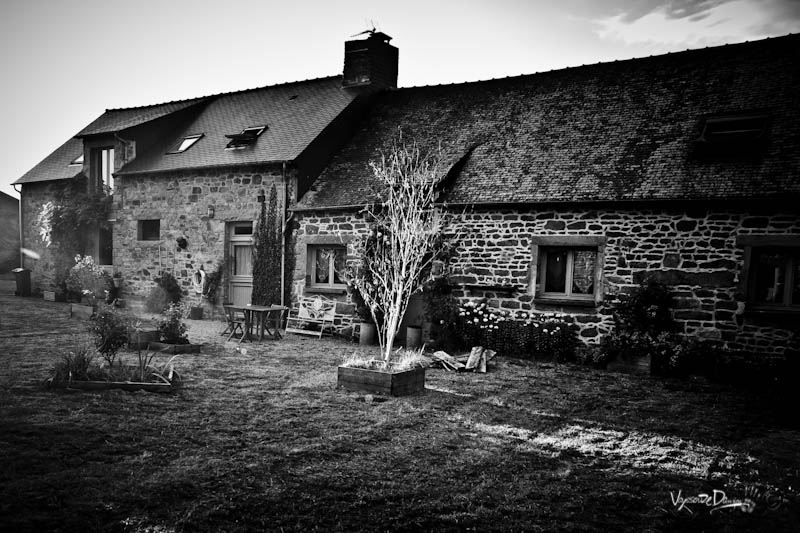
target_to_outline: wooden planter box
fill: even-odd
[[[134,391],[143,390],[147,392],[169,393],[173,391],[173,385],[165,383],[124,382],[94,381],[70,381],[72,382],[51,383],[50,386],[56,388],[61,388],[69,390],[105,390],[118,389],[128,391]]]
[[[408,395],[423,392],[425,388],[425,368],[415,368],[408,370],[395,372],[338,366],[337,387],[352,391],[359,391],[394,396]]]
[[[96,306],[73,303],[70,306],[70,318],[85,319],[91,318],[89,317],[96,312]]]
[[[49,291],[45,290],[43,293],[43,298],[45,301],[58,302],[66,302],[66,294],[62,292],[53,291]]]
[[[150,341],[148,346],[150,350],[162,353],[173,354],[200,353],[202,345],[198,344],[170,344]]]

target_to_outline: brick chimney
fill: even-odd
[[[367,87],[379,89],[396,88],[398,71],[398,49],[389,44],[391,37],[383,33],[372,30],[368,32],[369,36],[365,39],[346,41],[345,46],[343,81],[343,87]]]

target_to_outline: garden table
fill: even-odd
[[[243,339],[252,340],[252,329],[255,325],[258,340],[263,341],[265,334],[276,340],[281,338],[280,329],[284,312],[289,308],[287,307],[278,305],[268,306],[249,305],[230,305],[231,309],[240,310],[244,313],[246,325]]]

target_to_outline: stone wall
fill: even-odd
[[[115,192],[114,255],[114,266],[125,278],[123,296],[136,306],[144,300],[155,284],[154,280],[163,272],[173,273],[183,289],[186,303],[200,305],[203,298],[193,290],[192,278],[196,270],[203,269],[207,274],[216,270],[218,264],[227,257],[226,223],[234,222],[257,221],[260,210],[258,196],[263,193],[268,197],[272,183],[276,186],[279,213],[282,208],[284,182],[280,165],[263,165],[248,168],[210,169],[135,176],[126,175],[117,179]],[[156,241],[138,240],[138,221],[160,219],[160,239]],[[227,288],[224,282],[220,288],[218,303],[225,301]],[[187,239],[188,247],[179,250],[176,240],[181,237]],[[209,208],[213,208],[213,216],[209,216]]]
[[[766,214],[730,209],[625,209],[579,210],[560,208],[556,209],[530,209],[476,210],[462,214],[454,228],[460,236],[458,251],[450,266],[450,283],[460,285],[458,294],[462,300],[486,298],[490,306],[510,310],[562,313],[579,327],[579,335],[584,342],[595,343],[614,327],[608,303],[616,293],[630,291],[649,275],[667,283],[674,292],[674,315],[682,334],[717,341],[726,348],[771,354],[782,354],[796,326],[748,315],[739,285],[743,264],[743,249],[735,243],[738,236],[758,234],[779,235],[800,235],[800,215],[791,212]],[[600,302],[586,307],[540,302],[535,297],[532,257],[533,236],[585,236],[602,237],[604,242],[600,280],[602,285]],[[327,235],[349,235],[367,232],[367,224],[353,213],[299,213],[295,249],[298,259],[304,257],[307,239]],[[305,283],[305,261],[297,260],[294,277],[295,293],[302,293]]]
[[[62,181],[47,181],[41,182],[26,183],[22,185],[20,199],[23,216],[22,246],[40,255],[39,260],[28,257],[23,257],[23,267],[31,270],[31,285],[34,292],[53,289],[54,275],[54,248],[46,246],[41,237],[37,219],[44,204],[50,201],[55,201],[59,193],[63,192],[66,182]]]

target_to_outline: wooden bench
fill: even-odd
[[[343,334],[349,327],[352,331],[354,316],[349,313],[344,313],[340,311],[341,302],[319,296],[302,296],[294,307],[290,309],[285,330],[288,333],[292,333],[315,336],[321,338],[323,334]]]

